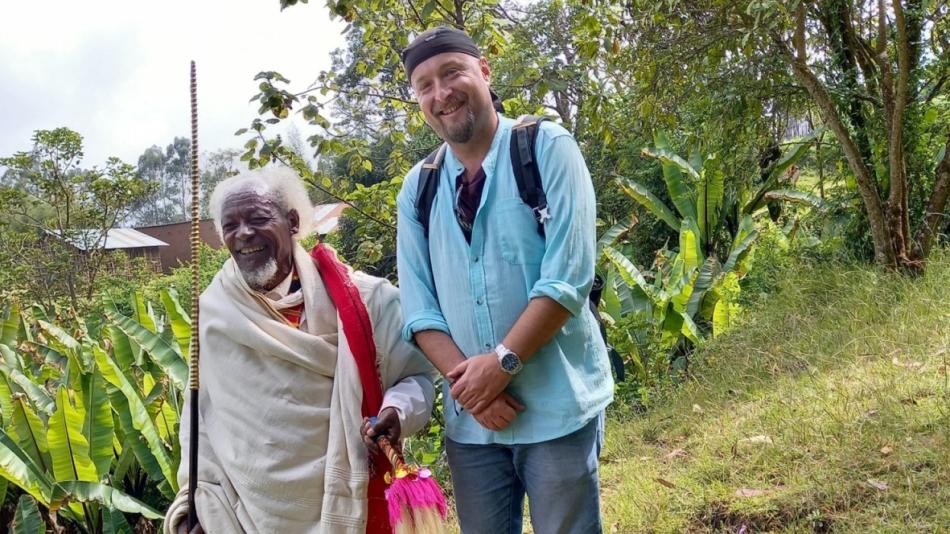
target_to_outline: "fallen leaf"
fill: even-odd
[[[735,495],[739,497],[757,497],[766,495],[769,493],[767,490],[746,488],[741,488],[736,491]]]
[[[673,450],[664,456],[665,460],[671,460],[673,459],[687,456],[686,450],[679,448]]]
[[[668,488],[676,488],[675,484],[669,481],[659,477],[655,477],[655,481]]]
[[[938,367],[938,374],[945,375],[949,374],[948,373],[948,368],[947,364],[943,364]]]
[[[893,452],[893,448],[889,446],[885,446],[880,449],[880,453],[885,456],[890,454]]]
[[[693,404],[692,409],[694,413],[700,414],[704,413],[704,409],[699,405],[697,404]]]
[[[922,368],[924,364],[918,361],[911,361],[903,362],[896,357],[892,358],[892,364],[899,367],[913,369],[918,369]]]
[[[611,527],[610,531],[611,533],[612,534],[616,534],[618,531],[619,533],[619,528],[618,523],[614,523]]]
[[[868,484],[877,489],[883,491],[889,490],[889,485],[885,482],[879,480],[873,479],[867,479]]]
[[[760,444],[773,444],[773,441],[771,437],[767,435],[757,435],[753,436],[739,440],[739,443]]]

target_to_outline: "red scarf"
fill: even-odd
[[[350,279],[346,266],[340,262],[330,247],[319,244],[311,252],[325,286],[341,320],[347,342],[356,362],[363,390],[362,413],[364,417],[377,416],[383,401],[382,387],[376,368],[376,347],[372,332],[372,324],[358,289]],[[392,534],[392,528],[389,522],[388,509],[384,493],[387,486],[382,477],[391,467],[386,457],[380,454],[372,457],[372,466],[368,492],[367,534]]]

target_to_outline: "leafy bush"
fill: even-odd
[[[49,512],[42,517],[52,527],[60,520],[73,531],[93,533],[110,532],[131,532],[129,518],[157,519],[178,490],[176,476],[179,459],[178,422],[188,371],[184,356],[190,335],[190,323],[173,290],[162,290],[163,314],[137,294],[130,303],[131,316],[107,308],[102,326],[94,329],[73,311],[47,310],[37,305],[24,310],[15,302],[5,308],[0,336],[0,477],[23,492],[16,512],[22,521],[35,524],[37,503]]]

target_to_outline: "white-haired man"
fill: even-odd
[[[366,396],[355,357],[360,341],[352,339],[328,292],[334,290],[329,278],[325,281],[314,259],[297,242],[309,230],[314,210],[298,177],[286,168],[248,173],[221,182],[213,192],[209,206],[219,232],[231,255],[200,299],[200,432],[196,509],[201,527],[209,533],[337,533],[390,532],[378,477],[371,477],[371,461],[363,442],[373,442],[366,435],[387,435],[393,440],[418,430],[427,422],[433,399],[432,370],[425,357],[400,338],[401,318],[398,291],[387,281],[358,272],[349,273],[371,322],[375,350],[375,368],[384,393],[376,426],[364,424]],[[183,532],[187,507],[188,461],[184,457],[178,475],[182,490],[167,513],[165,533]],[[188,451],[188,431],[181,431],[182,451]],[[189,407],[183,410],[182,429],[188,428]]]

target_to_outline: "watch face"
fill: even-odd
[[[503,369],[507,372],[512,373],[517,371],[521,366],[519,358],[513,353],[507,353],[502,357],[501,361],[501,365]]]

